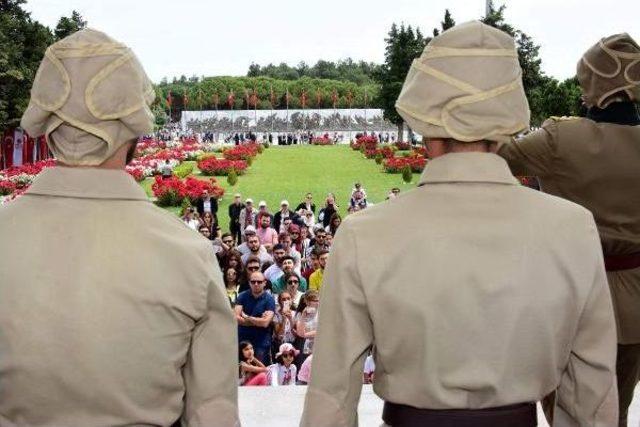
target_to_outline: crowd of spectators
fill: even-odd
[[[282,200],[279,211],[271,213],[263,200],[255,208],[252,198],[242,201],[241,195],[237,193],[229,207],[230,230],[223,233],[218,225],[218,201],[207,195],[193,207],[184,208],[183,217],[185,224],[211,241],[221,269],[229,302],[234,311],[238,325],[239,347],[239,385],[287,385],[308,383],[310,372],[324,270],[331,253],[333,239],[339,228],[342,220],[333,194],[327,195],[323,206],[318,210],[311,193],[307,193],[302,201],[292,210],[287,200]],[[368,207],[366,190],[357,182],[351,192],[348,213]],[[373,377],[370,360],[364,381],[371,382]],[[389,198],[395,197],[399,189],[393,189],[389,194]]]

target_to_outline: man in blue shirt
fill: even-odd
[[[241,293],[236,300],[235,312],[238,325],[238,335],[239,341],[249,341],[253,345],[255,353],[255,357],[266,364],[270,364],[271,334],[272,336],[271,324],[275,311],[275,301],[272,295],[265,291],[266,280],[263,274],[257,271],[252,273],[249,278],[250,289]]]

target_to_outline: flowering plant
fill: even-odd
[[[157,204],[160,206],[178,206],[187,195],[186,187],[183,181],[176,177],[167,178],[163,178],[159,176],[155,176],[155,181],[152,186],[152,191],[157,200]]]
[[[202,180],[191,177],[187,177],[185,181],[185,188],[187,197],[194,203],[203,196],[204,192],[207,191],[212,197],[219,198],[224,195],[224,189],[217,184],[217,180],[215,178],[211,178],[208,180]]]
[[[330,145],[334,145],[334,143],[330,138],[326,137],[317,137],[312,139],[311,143],[314,145],[325,146]]]
[[[397,149],[400,150],[409,150],[411,149],[411,145],[409,142],[401,141],[396,141],[394,144]]]
[[[198,167],[204,175],[210,175],[221,176],[228,175],[232,168],[235,170],[238,175],[243,174],[247,168],[247,162],[243,160],[216,159],[215,157],[208,157],[197,162]]]
[[[372,150],[377,148],[378,142],[377,138],[374,136],[362,136],[357,138],[355,142],[351,144],[351,148],[355,150]]]
[[[128,166],[127,165],[126,170],[137,182],[140,182],[144,180],[146,176],[145,175],[145,169],[142,167],[134,167]]]
[[[259,151],[258,144],[252,143],[247,144],[235,146],[226,150],[224,150],[223,155],[225,159],[230,160],[242,160],[246,161],[250,158],[256,157]]]
[[[398,158],[389,158],[384,161],[384,168],[387,173],[400,173],[405,166],[409,166],[414,173],[419,173],[423,170],[426,165],[427,161],[424,157],[400,157]]]

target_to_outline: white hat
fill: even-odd
[[[266,201],[262,200],[259,203],[259,207],[266,207],[267,205]]]
[[[244,229],[245,233],[248,232],[256,232],[256,230],[254,226],[253,225],[249,225]]]
[[[253,200],[251,198],[247,198],[245,202],[245,203],[249,203],[253,204]]]
[[[293,353],[295,357],[296,356],[298,355],[300,351],[294,348],[292,344],[288,343],[284,343],[280,345],[278,353],[276,353],[276,359],[285,353]]]
[[[281,205],[281,206],[284,205],[289,206],[289,202],[286,200],[282,200]]]

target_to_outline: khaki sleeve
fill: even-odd
[[[373,326],[369,314],[357,263],[357,249],[348,218],[342,225],[336,237],[327,266],[324,273],[320,302],[318,331],[314,348],[310,385],[307,392],[301,426],[312,427],[350,427],[357,426],[357,408],[362,387],[364,363],[368,349],[373,345]]]
[[[237,399],[238,395],[237,362],[237,325],[227,297],[224,291],[223,280],[219,266],[211,250],[207,248],[206,262],[210,266],[206,313],[197,323],[193,331],[191,343],[183,373],[185,385],[185,407],[182,419],[182,426],[194,427],[205,426],[234,427],[239,426]]]
[[[593,248],[593,256],[585,261],[585,266],[594,265],[593,281],[590,293],[583,309],[571,350],[569,361],[563,372],[557,392],[554,413],[553,427],[609,427],[618,425],[618,408],[617,387],[615,374],[617,341],[614,314],[596,227],[591,216],[588,233],[590,241],[586,243]]]
[[[498,148],[497,154],[504,158],[507,162],[513,174],[517,176],[535,176],[542,177],[549,176],[553,171],[553,162],[556,151],[556,145],[557,124],[552,120],[547,120],[541,128],[526,135],[521,138],[513,140],[507,143],[501,143]]]

